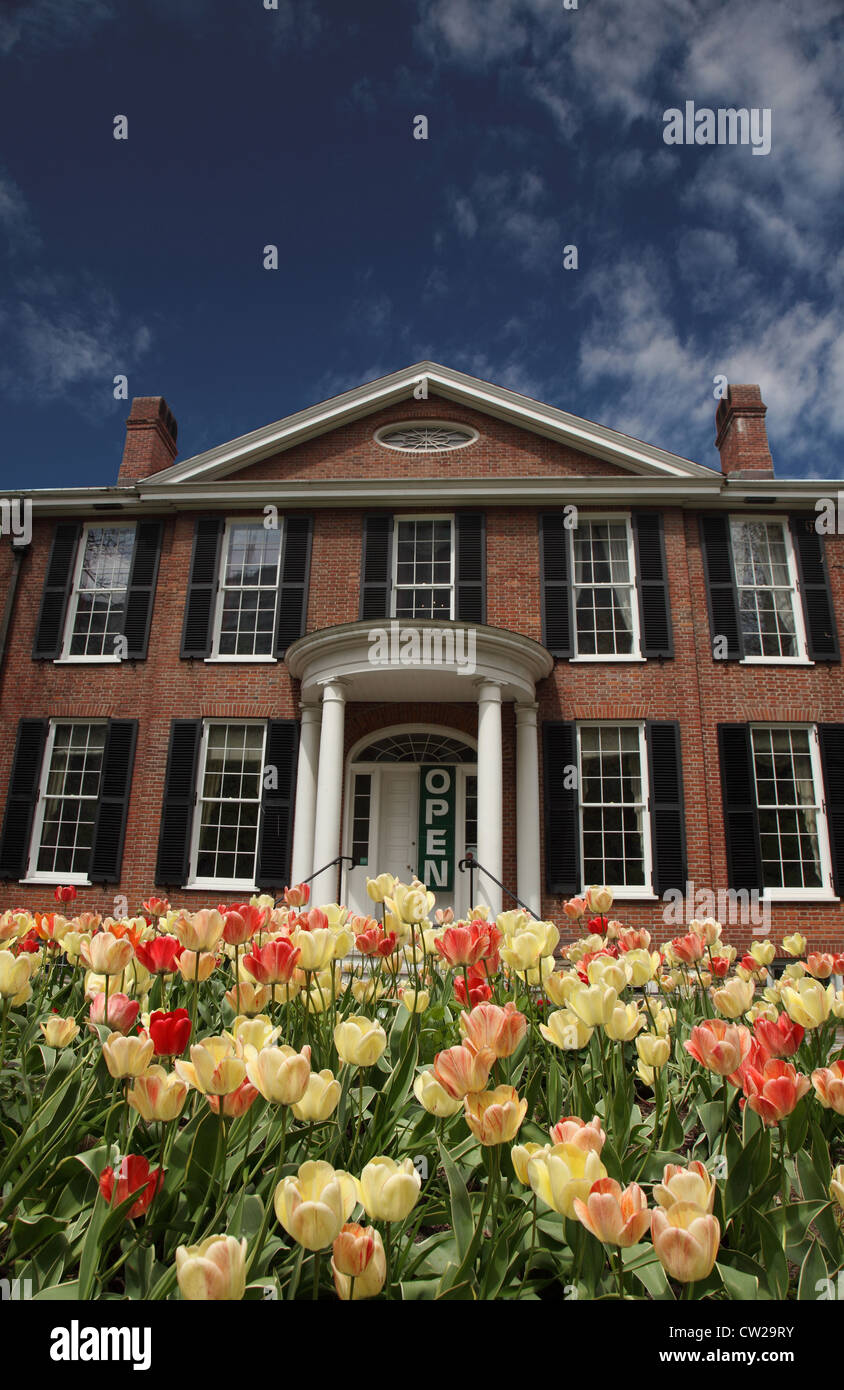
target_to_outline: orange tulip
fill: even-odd
[[[720,1076],[728,1076],[739,1070],[750,1051],[752,1036],[746,1027],[727,1023],[724,1019],[711,1019],[694,1027],[689,1040],[684,1043],[684,1047],[695,1060]]]
[[[549,1131],[551,1144],[571,1143],[584,1150],[592,1150],[599,1155],[607,1138],[597,1115],[587,1123],[578,1117],[564,1117]]]
[[[812,1073],[811,1080],[818,1099],[825,1108],[830,1108],[840,1115],[844,1115],[844,1060],[836,1060],[830,1067],[817,1069]]]
[[[471,1043],[479,1051],[485,1048],[491,1049],[497,1058],[509,1057],[514,1053],[525,1034],[527,1026],[526,1017],[517,1010],[512,1000],[502,1008],[490,1003],[482,1003],[473,1008],[470,1013],[460,1013],[459,1025],[465,1041]]]
[[[575,1197],[573,1204],[576,1216],[591,1234],[603,1243],[625,1248],[637,1244],[651,1224],[651,1215],[643,1190],[634,1182],[624,1190],[616,1180],[608,1177],[598,1180],[593,1184],[585,1201]]]
[[[432,1074],[448,1094],[460,1099],[471,1093],[482,1092],[486,1087],[490,1071],[496,1059],[491,1048],[485,1047],[478,1050],[470,1042],[444,1050],[436,1055]]]
[[[345,1223],[333,1244],[333,1264],[337,1272],[349,1278],[358,1278],[363,1274],[373,1255],[375,1248],[375,1230],[371,1227],[364,1227],[355,1223]]]
[[[810,1088],[809,1078],[797,1071],[793,1065],[780,1059],[770,1059],[761,1070],[747,1065],[743,1072],[743,1086],[749,1107],[760,1115],[764,1123],[768,1125],[778,1123],[793,1111],[800,1100]]]

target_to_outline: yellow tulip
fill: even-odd
[[[305,1045],[299,1053],[291,1046],[265,1046],[246,1063],[246,1074],[250,1082],[270,1104],[293,1105],[301,1101],[306,1091],[310,1074],[310,1047]]]
[[[234,1055],[234,1048],[230,1038],[224,1035],[207,1037],[190,1047],[191,1062],[176,1059],[175,1068],[181,1078],[195,1089],[206,1095],[227,1095],[236,1090],[246,1078],[246,1064],[244,1060]]]
[[[830,1197],[832,1201],[836,1203],[841,1210],[839,1213],[839,1220],[844,1213],[844,1164],[840,1164],[833,1170],[832,1179],[830,1186]]]
[[[618,1003],[612,1011],[604,1026],[604,1031],[610,1039],[620,1042],[627,1042],[632,1040],[645,1024],[645,1020],[641,1014],[635,1001],[625,1005]]]
[[[202,909],[194,913],[180,912],[172,924],[171,929],[185,948],[193,953],[197,952],[206,953],[213,952],[223,933],[225,922],[218,909]]]
[[[640,988],[654,978],[659,968],[660,961],[659,952],[652,952],[642,949],[636,949],[628,952],[624,955],[624,960],[630,971],[630,983],[636,988]],[[606,983],[613,983],[609,979]]]
[[[150,1066],[141,1074],[136,1076],[133,1087],[128,1091],[127,1098],[129,1104],[148,1123],[156,1122],[167,1123],[177,1119],[182,1110],[189,1090],[187,1083],[174,1072],[168,1073],[161,1065]]]
[[[509,944],[501,947],[500,954],[503,961],[513,970],[517,972],[526,971],[537,966],[542,955],[542,943],[538,937],[530,932],[524,932],[513,938]]]
[[[392,897],[396,884],[396,879],[390,873],[384,873],[373,879],[368,878],[366,882],[366,890],[368,895],[373,902],[382,903],[386,897]]]
[[[351,983],[351,989],[353,997],[358,1004],[364,1006],[382,997],[387,991],[387,986],[376,982],[375,978],[371,976],[364,979],[354,979]]]
[[[269,1047],[275,1040],[281,1031],[279,1027],[274,1027],[268,1015],[259,1015],[251,1018],[244,1015],[237,1015],[224,1035],[230,1039],[237,1054],[248,1058],[257,1054],[262,1048]]]
[[[514,909],[499,913],[496,918],[496,925],[505,937],[511,937],[517,930],[528,922],[528,917],[524,909]]]
[[[341,1062],[354,1066],[369,1066],[374,1064],[384,1052],[387,1042],[386,1032],[377,1022],[362,1016],[352,1016],[336,1024],[334,1032],[334,1042]]]
[[[57,1015],[52,1015],[45,1021],[40,1023],[40,1028],[44,1035],[46,1043],[53,1048],[60,1049],[70,1044],[79,1032],[79,1026],[74,1017],[61,1017]]]
[[[752,981],[746,981],[733,977],[725,982],[721,988],[712,990],[711,995],[712,1000],[718,1012],[724,1017],[730,1019],[740,1018],[751,1007],[754,995],[754,985]]]
[[[530,1186],[528,1175],[528,1165],[531,1158],[536,1154],[548,1149],[551,1145],[541,1145],[535,1142],[530,1141],[523,1144],[514,1145],[510,1151],[513,1167],[518,1181],[525,1187]]]
[[[109,1073],[115,1079],[140,1076],[146,1069],[154,1053],[154,1045],[151,1038],[142,1038],[138,1036],[126,1037],[118,1032],[112,1032],[103,1044],[102,1050]]]
[[[298,1120],[310,1122],[323,1122],[333,1114],[338,1105],[341,1094],[341,1086],[330,1069],[324,1069],[318,1073],[310,1072],[304,1094],[292,1107],[293,1113]]]
[[[606,915],[613,904],[613,893],[611,889],[605,886],[593,885],[587,888],[584,896],[588,911],[597,914]]]
[[[196,1246],[179,1246],[176,1251],[177,1280],[183,1297],[189,1301],[240,1301],[245,1294],[247,1238],[239,1240],[222,1235],[211,1235]]]
[[[665,1037],[669,1036],[671,1029],[675,1027],[676,1023],[676,1009],[668,1006],[662,1005],[657,1010],[655,1016],[655,1030],[658,1035]]]
[[[483,1146],[490,1146],[513,1142],[523,1121],[528,1107],[527,1099],[520,1099],[515,1088],[509,1085],[500,1085],[491,1090],[467,1095],[464,1099],[464,1116],[471,1131]]]
[[[327,917],[329,926],[335,934],[339,933],[344,927],[349,914],[349,909],[342,905],[335,903],[322,905],[320,909]]]
[[[598,1154],[591,1149],[585,1149],[571,1142],[567,1142],[548,1147],[533,1155],[528,1162],[527,1169],[530,1186],[547,1206],[570,1219],[577,1219],[573,1203],[575,1198],[586,1199],[593,1183],[607,1176],[607,1172]]]
[[[606,1025],[618,1001],[617,991],[611,986],[599,984],[591,986],[581,985],[580,989],[572,992],[569,1006],[585,1024],[591,1027]]]
[[[626,968],[626,961],[619,960],[606,956],[598,956],[588,963],[587,974],[590,986],[603,985],[612,987],[619,995],[626,988],[631,979],[632,971]]]
[[[670,1276],[683,1283],[690,1283],[707,1278],[714,1266],[720,1242],[720,1226],[717,1218],[691,1203],[677,1202],[667,1209],[657,1208],[652,1214],[651,1227],[653,1247],[662,1266]]]
[[[197,953],[186,948],[181,954],[178,960],[177,965],[180,974],[185,981],[192,983],[196,980],[203,983],[210,977],[219,962],[213,953],[205,952],[200,953],[197,966]]]
[[[257,985],[253,982],[241,979],[239,987],[239,1005],[243,1015],[250,1016],[259,1015],[270,1001],[272,993],[270,986]],[[238,988],[233,986],[226,992],[225,997],[232,1009],[237,1010],[238,1006]]]
[[[390,1222],[404,1221],[417,1202],[421,1188],[421,1178],[409,1157],[399,1162],[387,1156],[379,1156],[370,1161],[364,1168],[356,1185],[359,1200],[371,1220]]]
[[[298,963],[299,968],[305,971],[322,971],[331,961],[333,956],[334,940],[332,932],[327,928],[318,928],[311,931],[300,929],[292,936],[291,940],[301,953]]]
[[[763,941],[754,941],[751,945],[749,951],[750,956],[756,961],[759,966],[767,967],[775,959],[776,953],[776,948],[773,942],[769,940]]]
[[[582,983],[574,970],[550,974],[544,982],[544,990],[553,1003],[559,1008],[567,1007],[572,991],[578,988]]]
[[[424,989],[417,990],[409,986],[404,986],[400,992],[401,1004],[411,1013],[422,1014],[428,1009],[430,1002],[430,992]]]
[[[397,883],[391,896],[392,900],[388,905],[402,921],[408,924],[417,924],[425,920],[434,901],[434,895],[429,893],[423,886],[415,887]]]
[[[444,1088],[431,1071],[423,1071],[416,1076],[413,1088],[417,1099],[426,1111],[438,1118],[445,1118],[455,1115],[462,1107],[462,1099],[452,1097]]]
[[[650,1033],[642,1033],[636,1039],[636,1049],[639,1057],[643,1064],[652,1070],[661,1069],[668,1061],[671,1051],[671,1045],[668,1038]]]
[[[825,988],[818,980],[811,977],[806,977],[796,981],[793,985],[781,987],[781,1000],[791,1020],[809,1030],[817,1028],[829,1017],[835,993],[832,983]]]
[[[675,1164],[669,1164],[665,1166],[661,1183],[655,1186],[653,1192],[654,1199],[659,1206],[667,1209],[678,1203],[695,1205],[705,1212],[712,1212],[715,1198],[715,1188],[709,1173],[699,1160],[692,1160],[686,1168]]]
[[[341,1170],[336,1171],[328,1162],[307,1160],[300,1166],[296,1175],[283,1178],[277,1186],[273,1199],[276,1216],[282,1226],[297,1243],[307,1250],[319,1251],[333,1244],[356,1204],[358,1196],[354,1177]]]
[[[782,945],[784,950],[789,956],[796,957],[805,956],[807,949],[807,938],[798,932],[783,938]]]
[[[561,1009],[553,1012],[548,1016],[547,1023],[540,1023],[539,1028],[542,1035],[549,1043],[565,1051],[575,1051],[587,1046],[594,1030],[582,1021],[580,1017],[570,1009]]]

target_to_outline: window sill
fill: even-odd
[[[124,659],[116,656],[64,656],[59,658],[54,659],[53,664],[84,665],[122,665]]]
[[[195,880],[182,885],[182,891],[188,892],[193,891],[226,893],[230,892],[247,893],[251,895],[258,895],[261,891],[256,885],[240,882],[224,881],[205,881]]]
[[[611,885],[607,885],[613,893],[613,906],[602,916],[610,916],[616,902],[623,901],[636,901],[657,902],[661,899],[650,889],[630,887],[623,887],[615,888]],[[580,896],[585,895],[585,887],[581,892]]]
[[[629,663],[646,663],[647,659],[640,655],[610,654],[598,654],[594,655],[585,655],[569,658],[569,664],[588,664]]]
[[[815,903],[826,904],[836,904],[842,901],[834,892],[786,890],[763,891],[760,901],[772,905],[780,903],[800,903],[810,905]]]
[[[270,656],[213,656],[202,659],[205,664],[280,664],[278,658]]]
[[[95,886],[85,876],[69,874],[52,876],[41,877],[30,877],[17,881],[22,886],[36,886],[40,887],[61,886],[90,887]]]
[[[813,667],[816,663],[806,658],[785,658],[763,657],[748,657],[740,659],[738,664],[750,666],[774,666]]]

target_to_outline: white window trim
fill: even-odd
[[[88,874],[80,872],[64,873],[55,870],[38,871],[36,866],[40,850],[46,802],[46,792],[57,726],[61,724],[78,724],[88,726],[106,726],[107,720],[62,718],[50,720],[42,758],[37,798],[32,825],[26,875],[20,882],[24,884],[91,886]]]
[[[69,650],[78,608],[81,577],[87,545],[87,539],[91,529],[131,529],[134,533],[132,557],[129,575],[130,579],[137,533],[137,526],[135,521],[104,521],[84,523],[81,533],[74,563],[74,569],[59,655],[52,664],[95,665],[120,665],[122,659],[119,655],[95,654],[85,654],[73,655]]]
[[[631,516],[629,512],[577,512],[578,526],[582,522],[625,522],[628,547],[628,564],[630,576],[632,633],[633,650],[629,653],[579,653],[578,648],[577,609],[577,588],[592,589],[594,585],[577,585],[575,578],[575,558],[574,539],[576,528],[567,529],[568,556],[572,598],[572,637],[575,654],[569,662],[586,663],[642,662],[647,660],[641,653],[640,613],[639,608],[639,584]],[[616,587],[611,584],[597,587]]]
[[[236,525],[252,525],[263,528],[264,517],[234,515],[226,518],[218,562],[217,584],[212,623],[212,642],[211,655],[203,660],[209,664],[279,664],[275,654],[221,654],[219,650],[224,599],[226,588],[224,581],[232,528]],[[276,630],[285,540],[284,518],[278,517],[279,552],[276,582],[276,595],[273,620],[273,634]]]
[[[757,816],[761,809],[770,809],[759,805],[757,785],[755,753],[753,749],[752,731],[770,729],[805,730],[809,736],[809,749],[817,811],[818,847],[821,877],[826,887],[811,888],[781,887],[763,888],[761,894],[762,900],[771,902],[802,901],[807,902],[814,901],[835,902],[839,900],[833,886],[831,853],[826,808],[826,791],[822,773],[816,724],[789,724],[751,723],[751,749],[753,762],[754,788]]]
[[[258,719],[237,719],[215,718],[203,719],[197,768],[190,844],[188,878],[183,887],[187,890],[195,889],[257,893],[258,889],[252,880],[217,879],[196,876],[201,820],[202,790],[204,783],[209,729],[213,726],[250,725],[261,727],[263,731],[263,741],[261,757],[261,766],[263,770],[266,751],[267,721]],[[253,868],[257,869],[258,845],[261,827],[261,797],[259,797],[259,808]]]
[[[645,881],[642,885],[606,884],[612,891],[615,898],[658,900],[653,888],[653,860],[651,834],[650,793],[646,728],[645,721],[627,720],[612,721],[606,720],[579,720],[576,726],[577,746],[578,802],[578,827],[581,875],[585,863],[583,829],[583,803],[580,791],[582,783],[581,731],[587,728],[609,728],[632,727],[637,729],[639,735],[640,771],[642,784],[643,870]],[[582,893],[589,886],[582,877]]]
[[[792,657],[763,655],[742,656],[739,664],[750,665],[809,666],[816,665],[809,657],[802,594],[790,526],[782,518],[768,514],[731,514],[729,518],[730,530],[730,541],[735,589],[737,596],[739,592],[733,537],[736,526],[742,523],[780,524],[783,534],[789,575],[795,631],[798,654]],[[739,610],[738,616],[739,628],[741,627],[741,615]]]
[[[456,526],[454,513],[403,513],[394,515],[393,522],[391,573],[390,619],[396,618],[398,587],[397,577],[398,561],[398,535],[399,523],[414,521],[448,521],[451,526],[450,581],[451,602],[448,617],[442,621],[454,621],[456,606]],[[413,585],[401,586],[403,590],[439,589],[446,587],[439,585]],[[404,617],[399,620],[410,626],[415,622],[431,621],[436,622],[440,614],[431,619]]]

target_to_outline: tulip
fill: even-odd
[[[89,1010],[89,1020],[92,1025],[106,1024],[114,1031],[127,1035],[135,1025],[140,1009],[139,1001],[130,999],[125,993],[119,992],[109,996],[106,1011],[106,996],[104,992],[97,994],[91,1002]]]
[[[573,897],[563,904],[563,913],[573,922],[578,920],[586,913],[586,900],[582,897]]]
[[[547,1024],[539,1023],[540,1034],[551,1044],[565,1051],[579,1050],[587,1046],[594,1030],[582,1021],[580,1017],[569,1008],[554,1011],[548,1017]]]
[[[733,976],[721,988],[712,990],[711,995],[713,1003],[720,1014],[729,1019],[735,1019],[747,1012],[753,1002],[754,988],[752,981],[745,981]]]
[[[572,992],[568,1006],[574,1011],[584,1024],[590,1027],[605,1026],[612,1013],[618,1000],[617,991],[610,986],[596,985],[592,986],[583,986],[578,990]]]
[[[356,1223],[346,1223],[333,1243],[332,1252],[332,1264],[335,1271],[350,1280],[358,1278],[363,1275],[369,1264],[375,1251],[376,1232],[374,1228],[362,1226]]]
[[[178,967],[178,961],[184,949],[177,937],[169,935],[160,935],[146,942],[138,942],[135,948],[135,953],[138,959],[152,975],[174,974]]]
[[[613,902],[613,891],[605,886],[592,885],[587,888],[584,897],[586,910],[603,916],[609,911]]]
[[[564,1116],[549,1131],[551,1144],[572,1144],[579,1148],[600,1154],[606,1139],[599,1117],[595,1115],[588,1123],[576,1116]]]
[[[173,1056],[183,1053],[187,1045],[191,1031],[191,1021],[186,1009],[177,1009],[170,1012],[156,1010],[150,1015],[148,1032],[153,1041],[155,1054],[159,1056]]]
[[[806,960],[806,967],[810,975],[817,979],[828,979],[834,970],[834,956],[829,953],[809,953]]]
[[[754,1033],[757,1039],[770,1056],[786,1058],[794,1055],[801,1043],[805,1032],[804,1028],[790,1019],[785,1011],[772,1022],[765,1018],[757,1018],[754,1022]]]
[[[212,953],[197,953],[189,949],[184,949],[178,958],[177,967],[180,974],[185,981],[191,983],[195,981],[201,983],[206,981],[211,975],[218,964],[217,957]]]
[[[535,1142],[527,1142],[523,1144],[517,1144],[512,1147],[510,1152],[514,1171],[518,1181],[525,1187],[530,1186],[528,1175],[528,1165],[531,1158],[551,1146],[543,1146]]]
[[[417,990],[411,987],[405,986],[399,992],[402,1005],[411,1013],[422,1014],[428,1009],[430,1002],[430,994],[428,990],[422,989]]]
[[[298,1104],[306,1093],[310,1072],[310,1047],[305,1045],[299,1053],[293,1047],[285,1045],[280,1047],[263,1047],[246,1066],[246,1073],[250,1081],[267,1101],[273,1104],[291,1105]]]
[[[210,1094],[206,1095],[206,1099],[212,1112],[219,1115],[222,1107],[222,1115],[227,1118],[237,1119],[247,1112],[258,1097],[259,1093],[256,1087],[248,1080],[244,1080],[233,1090],[223,1095]]]
[[[310,885],[305,883],[286,888],[283,895],[285,903],[288,907],[295,908],[300,908],[304,906],[309,902],[310,894]]]
[[[357,1004],[363,1007],[382,997],[387,991],[387,986],[378,983],[374,976],[366,979],[354,979],[351,983],[351,992]]]
[[[645,1025],[645,1020],[639,1011],[638,1005],[633,1001],[626,1005],[619,1003],[613,1009],[604,1025],[604,1029],[607,1036],[614,1041],[623,1042],[631,1041]]]
[[[366,879],[366,891],[372,902],[383,903],[386,897],[392,897],[396,884],[394,876],[386,872],[373,879]]]
[[[405,923],[416,924],[424,920],[433,906],[435,899],[433,894],[428,892],[418,881],[412,885],[396,884],[391,896],[394,909],[396,913]]]
[[[354,938],[355,949],[362,955],[368,957],[386,957],[392,955],[396,948],[396,936],[394,932],[386,933],[381,926],[372,919],[368,919],[372,924],[365,929],[358,931]]]
[[[55,887],[54,896],[55,900],[60,903],[66,903],[74,900],[77,895],[77,890],[75,886],[71,885],[64,885]]]
[[[790,1018],[805,1029],[810,1030],[817,1028],[828,1019],[834,998],[834,990],[831,984],[825,989],[817,980],[808,977],[796,981],[793,985],[783,987],[781,991],[782,1002]]]
[[[578,1198],[585,1199],[595,1182],[608,1176],[606,1170],[597,1153],[590,1149],[584,1149],[573,1143],[561,1143],[532,1155],[528,1163],[528,1177],[531,1188],[549,1207],[570,1219],[575,1219],[574,1200]]]
[[[839,1216],[839,1220],[844,1213],[844,1163],[836,1167],[833,1171],[829,1190],[831,1200],[836,1203],[840,1209]]]
[[[385,1030],[375,1021],[359,1015],[353,1015],[338,1023],[334,1030],[334,1042],[340,1061],[348,1065],[364,1067],[374,1065],[386,1049],[387,1039]]]
[[[816,1069],[812,1074],[811,1081],[818,1099],[825,1108],[831,1109],[840,1115],[844,1115],[844,1060],[839,1060],[832,1063],[830,1067]]]
[[[581,985],[576,972],[572,971],[549,974],[544,983],[544,990],[553,1003],[559,1008],[567,1007],[571,993]]]
[[[305,1091],[299,1101],[293,1104],[292,1109],[293,1113],[298,1120],[316,1123],[325,1121],[333,1114],[339,1102],[341,1094],[341,1086],[330,1070],[324,1069],[318,1073],[310,1072]]]
[[[742,1073],[743,1085],[749,1107],[760,1115],[766,1125],[778,1123],[793,1111],[799,1101],[810,1088],[809,1078],[797,1072],[793,1065],[780,1059],[769,1059],[761,1069],[746,1065]]]
[[[654,1249],[661,1264],[670,1276],[682,1283],[690,1283],[707,1278],[713,1269],[720,1242],[720,1226],[717,1219],[692,1203],[677,1202],[667,1209],[657,1208],[652,1215],[651,1230]]]
[[[690,933],[684,937],[677,938],[671,941],[670,945],[676,960],[686,965],[696,964],[703,957],[705,948],[704,943],[700,936]]]
[[[224,1036],[211,1036],[190,1047],[191,1062],[185,1062],[180,1059],[175,1062],[175,1067],[180,1077],[195,1089],[204,1094],[225,1095],[235,1090],[245,1080],[246,1064],[242,1059],[235,1056],[232,1041]]]
[[[270,1047],[275,1041],[281,1031],[279,1027],[274,1027],[270,1019],[265,1014],[250,1018],[245,1016],[237,1015],[225,1034],[234,1044],[236,1053],[248,1060],[256,1056],[262,1049]]]
[[[122,939],[107,931],[97,933],[88,940],[82,943],[80,953],[83,960],[95,973],[105,976],[121,974],[126,968],[134,956],[134,949],[130,940]]]
[[[416,1077],[413,1087],[416,1097],[425,1110],[437,1118],[447,1118],[457,1113],[462,1107],[462,1098],[452,1096],[437,1079],[432,1071],[423,1071]]]
[[[491,999],[493,991],[489,984],[486,970],[483,964],[467,968],[467,972],[469,987],[468,1007],[472,1008]],[[462,1006],[467,1007],[466,990],[466,982],[462,974],[455,974],[452,979],[452,986],[455,998]]]
[[[109,1073],[115,1079],[140,1076],[147,1069],[155,1049],[151,1039],[140,1037],[125,1037],[117,1032],[112,1032],[103,1044],[102,1050]]]
[[[593,956],[586,966],[586,972],[588,984],[593,985],[605,985],[614,988],[617,994],[621,994],[631,980],[633,967],[628,965],[627,958],[620,960],[604,953]]]
[[[168,1073],[162,1066],[154,1065],[135,1077],[133,1085],[126,1095],[130,1106],[137,1111],[146,1122],[169,1123],[176,1119],[182,1111],[189,1089],[186,1083],[175,1073]]]
[[[808,943],[806,937],[796,932],[783,939],[782,945],[784,950],[789,956],[796,957],[805,956]]]
[[[776,954],[776,948],[773,942],[769,940],[763,941],[756,941],[752,943],[749,950],[749,954],[757,966],[765,968],[771,964],[775,958]]]
[[[296,1175],[283,1178],[276,1188],[274,1196],[274,1209],[279,1222],[292,1238],[305,1249],[312,1251],[321,1250],[334,1243],[359,1198],[354,1177],[343,1171],[335,1171],[328,1162],[307,1160],[300,1166]]]
[[[268,910],[249,904],[240,904],[237,909],[231,908],[223,910],[224,925],[222,935],[224,941],[229,945],[240,946],[250,940],[267,925]]]
[[[52,1015],[46,1021],[42,1021],[39,1026],[44,1036],[47,1045],[56,1049],[61,1049],[69,1045],[79,1033],[79,1026],[73,1016],[63,1017]]]
[[[636,1047],[638,1055],[642,1063],[653,1071],[661,1069],[667,1062],[671,1053],[671,1044],[669,1038],[650,1033],[642,1033],[636,1039]]]
[[[159,918],[166,915],[170,910],[170,904],[168,898],[160,898],[155,895],[143,901],[142,906],[144,911],[148,917],[155,918]]]
[[[473,924],[448,927],[435,942],[435,947],[444,961],[451,967],[468,966],[476,965],[487,953],[488,938],[481,928]]]
[[[306,972],[322,971],[333,959],[334,939],[332,932],[327,927],[308,930],[298,930],[293,942],[299,953],[298,966]]]
[[[703,1021],[692,1029],[690,1039],[683,1044],[686,1051],[701,1065],[723,1077],[728,1076],[738,1071],[747,1057],[752,1043],[752,1036],[746,1027],[727,1024],[722,1018]]]
[[[525,931],[512,939],[509,945],[502,948],[500,953],[503,961],[516,973],[522,973],[534,969],[538,966],[543,953],[543,944],[539,937],[532,932]]]
[[[243,957],[244,967],[259,984],[272,985],[289,982],[293,976],[302,953],[299,945],[295,944],[287,937],[279,937],[269,942],[264,946]]]
[[[417,1202],[421,1188],[421,1178],[410,1157],[399,1162],[389,1157],[381,1156],[373,1159],[365,1166],[357,1183],[358,1199],[371,1220],[390,1222],[404,1221]]]
[[[272,992],[270,987],[262,985],[256,985],[248,981],[241,980],[239,986],[239,1003],[242,1014],[250,1016],[260,1014],[271,1000]],[[224,994],[227,1001],[233,1009],[238,1010],[238,989],[234,986]]]
[[[603,1243],[625,1248],[637,1244],[650,1226],[651,1216],[643,1190],[634,1182],[625,1189],[614,1179],[608,1177],[595,1181],[586,1199],[575,1198],[573,1204],[576,1217],[594,1237]]]
[[[508,1001],[503,1008],[487,1003],[478,1005],[467,1014],[460,1014],[459,1027],[465,1041],[470,1043],[479,1051],[485,1047],[492,1050],[496,1058],[510,1057],[526,1034],[527,1022],[526,1016],[518,1011],[513,1001]]]
[[[481,1144],[488,1147],[513,1142],[524,1119],[528,1106],[527,1099],[520,1099],[515,1088],[509,1085],[500,1085],[491,1090],[469,1094],[464,1099],[464,1116],[470,1129]]]
[[[380,1233],[347,1222],[334,1243],[331,1265],[337,1296],[346,1302],[351,1296],[355,1301],[376,1296],[383,1288],[386,1278],[386,1257]],[[348,1265],[358,1263],[362,1257],[358,1252],[361,1248],[369,1256],[359,1274],[351,1276],[339,1267],[338,1260]],[[372,1243],[370,1252],[370,1234]]]
[[[98,1185],[100,1193],[109,1205],[119,1206],[131,1196],[137,1193],[136,1199],[126,1212],[127,1219],[134,1219],[142,1215],[149,1207],[156,1193],[164,1183],[163,1171],[160,1167],[152,1171],[147,1159],[138,1155],[126,1155],[116,1168],[107,1167],[100,1173]]]
[[[629,981],[635,988],[640,988],[653,979],[659,969],[660,959],[658,951],[650,952],[644,949],[632,949],[627,951],[624,957],[624,962],[630,972]],[[606,983],[613,983],[607,979]]]
[[[180,913],[172,924],[173,930],[184,947],[192,952],[209,953],[214,951],[223,933],[225,923],[222,915],[217,909],[202,909],[194,913]]]
[[[471,1093],[483,1091],[486,1087],[490,1071],[495,1061],[495,1053],[488,1047],[477,1049],[469,1043],[441,1051],[435,1057],[432,1074],[449,1095],[461,1099]]]
[[[247,1242],[245,1237],[240,1240],[224,1235],[211,1235],[197,1245],[178,1247],[176,1251],[177,1281],[183,1297],[189,1301],[240,1301],[244,1296],[246,1281],[246,1260]]]
[[[671,1029],[676,1026],[676,1009],[664,1005],[659,1006],[654,1016],[654,1022],[655,1032],[662,1037],[666,1037],[670,1036]]]
[[[692,1160],[685,1168],[680,1165],[670,1164],[665,1166],[661,1183],[655,1186],[653,1192],[654,1199],[660,1207],[667,1209],[678,1203],[695,1205],[705,1212],[712,1212],[714,1205],[715,1189],[709,1173],[699,1160]]]

